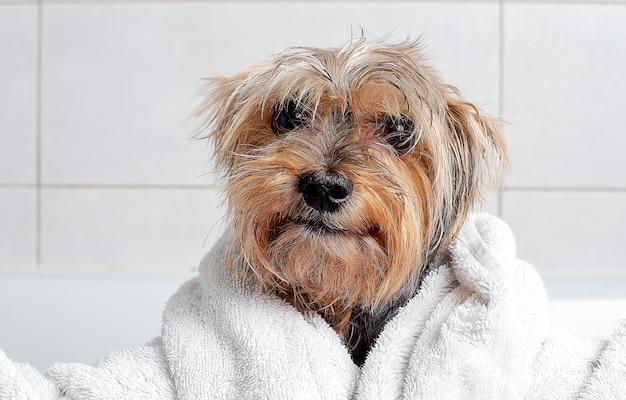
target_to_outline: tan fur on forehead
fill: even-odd
[[[307,97],[312,100],[320,99],[320,92],[329,88],[350,98],[352,94],[359,91],[363,85],[375,82],[395,88],[403,94],[405,100],[409,102],[416,97],[424,99],[430,96],[429,84],[436,81],[434,74],[422,61],[419,44],[415,41],[394,45],[387,45],[375,42],[368,42],[362,39],[334,49],[298,48],[289,49],[279,54],[274,61],[272,79],[269,83],[269,93],[278,91],[280,97]]]
[[[400,94],[402,98],[403,107],[410,109],[419,107],[420,103],[426,104],[432,112],[442,114],[445,107],[436,75],[424,61],[419,43],[411,42],[389,45],[379,42],[369,42],[363,38],[339,48],[324,49],[304,47],[287,49],[269,60],[249,65],[243,72],[235,76],[210,79],[205,89],[206,96],[217,97],[226,96],[222,91],[226,86],[229,97],[216,103],[250,110],[248,103],[260,108],[262,116],[273,112],[275,106],[288,101],[302,102],[315,114],[323,100],[326,104],[330,101],[344,108],[353,101],[352,97],[367,85],[378,84]],[[201,107],[199,111],[200,120],[205,126],[214,124],[214,109]],[[247,117],[240,114],[241,118]]]
[[[404,115],[408,115],[417,108],[412,106],[411,108],[403,93],[388,85],[376,82],[371,82],[362,85],[358,91],[354,91],[354,93],[351,97],[351,107],[353,111],[359,113],[358,117],[379,117],[382,115],[393,115],[397,116]]]

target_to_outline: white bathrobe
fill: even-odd
[[[238,399],[366,399],[371,400],[404,399],[626,399],[626,323],[621,323],[609,341],[580,341],[565,333],[550,332],[547,296],[535,268],[516,258],[515,241],[509,229],[502,221],[482,213],[469,218],[458,238],[450,246],[442,264],[431,269],[418,292],[383,329],[362,368],[356,366],[334,331],[317,314],[303,315],[281,299],[261,293],[257,285],[234,278],[225,264],[226,240],[221,240],[203,260],[199,276],[183,285],[168,303],[164,312],[161,336],[142,347],[118,352],[103,359],[94,367],[78,364],[56,364],[44,375],[27,365],[12,362],[0,351],[0,399],[22,400],[83,399],[139,400],[144,399]]]

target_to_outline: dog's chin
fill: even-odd
[[[309,219],[299,217],[292,219],[289,221],[295,228],[301,230],[305,235],[332,236],[337,236],[350,234],[350,231],[342,227],[332,225],[322,219]]]
[[[380,230],[377,226],[371,224],[362,227],[346,226],[338,224],[323,218],[312,218],[297,216],[299,217],[288,218],[278,224],[273,230],[275,239],[279,235],[287,233],[293,237],[299,237],[303,240],[314,240],[317,238],[331,240],[335,240],[339,242],[343,239],[352,238],[362,239],[369,237],[375,239],[379,246],[383,246]]]
[[[334,305],[342,309],[349,307],[371,303],[376,296],[376,288],[381,285],[388,262],[387,253],[372,236],[330,226],[319,222],[287,222],[280,227],[280,233],[276,234],[265,249],[265,256],[273,271],[278,277],[284,290],[294,293],[287,296],[299,304],[294,304],[301,309],[316,311]],[[271,282],[276,282],[275,278],[267,277]]]

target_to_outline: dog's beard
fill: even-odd
[[[401,293],[414,291],[419,280],[419,275],[425,263],[429,227],[430,181],[423,168],[416,162],[411,167],[422,172],[406,171],[406,165],[396,161],[391,155],[378,154],[377,162],[366,167],[362,164],[354,166],[345,161],[341,171],[349,176],[354,185],[354,191],[347,202],[337,212],[321,213],[304,204],[301,194],[297,192],[298,171],[313,163],[307,159],[298,160],[297,150],[287,155],[284,148],[278,153],[267,152],[259,157],[252,157],[241,161],[226,188],[234,232],[232,264],[239,273],[252,274],[265,288],[278,294],[289,301],[300,310],[321,312],[324,316],[332,316],[335,328],[346,324],[352,310],[358,309],[371,311],[388,303]],[[414,180],[397,179],[410,173]],[[312,154],[305,150],[302,154]],[[289,163],[281,163],[285,158]]]
[[[287,221],[277,225],[267,224],[272,227],[266,230],[260,225],[248,224],[249,234],[240,236],[244,241],[233,243],[233,254],[239,254],[238,260],[230,264],[239,265],[238,272],[246,274],[253,273],[255,281],[259,281],[265,288],[278,294],[300,310],[318,312],[330,319],[332,324],[340,333],[345,328],[352,311],[357,309],[371,312],[384,305],[401,293],[415,291],[421,270],[422,256],[420,243],[416,243],[412,246],[404,246],[405,241],[397,232],[374,230],[365,232],[329,229],[320,226]],[[415,254],[405,247],[414,248]]]
[[[371,235],[348,232],[325,231],[325,228],[312,227],[288,223],[268,246],[266,250],[267,257],[276,269],[283,283],[279,283],[282,290],[288,294],[292,292],[298,306],[310,309],[329,308],[341,310],[351,305],[372,302],[388,270],[389,258],[385,248]]]

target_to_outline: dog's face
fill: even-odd
[[[271,59],[251,66],[236,76],[210,79],[201,112],[205,130],[215,146],[217,164],[225,173],[225,190],[233,236],[231,262],[236,270],[251,273],[268,290],[278,293],[302,310],[323,311],[338,328],[354,309],[373,310],[416,290],[421,272],[437,251],[451,241],[480,196],[488,177],[497,177],[506,160],[506,140],[497,124],[462,99],[454,88],[443,84],[425,63],[416,43],[388,45],[360,40],[337,49],[291,48]]]

